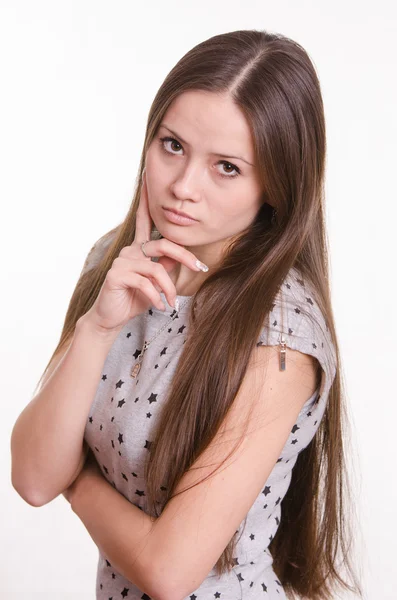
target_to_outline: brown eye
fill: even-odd
[[[179,152],[179,151],[182,147],[180,143],[175,139],[167,136],[168,137],[164,137],[160,138],[160,142],[162,149],[166,152],[170,154],[174,154],[175,152]],[[179,146],[179,148],[171,148],[171,151],[166,148],[165,143],[168,143],[166,142],[171,142],[171,146]]]
[[[224,167],[226,166],[232,170],[230,171],[226,171],[229,173],[233,173],[232,174],[219,173],[223,177],[232,178],[236,177],[240,174],[240,170],[238,167],[227,161],[220,161],[220,164]],[[233,170],[234,171],[234,175],[233,172]]]
[[[225,167],[227,164],[228,168],[230,168],[232,172],[234,169],[233,165],[230,164],[232,163],[223,163]],[[230,172],[229,170],[228,172]]]
[[[180,145],[176,140],[172,140],[171,145],[172,146],[174,146],[174,148],[173,149],[177,151],[180,149],[178,148],[175,149],[175,145],[177,146],[181,146]]]
[[[182,149],[182,145],[174,138],[166,136],[159,138],[160,147],[166,154],[171,155],[178,155],[177,152]],[[221,177],[227,178],[231,179],[237,177],[241,172],[239,168],[235,165],[227,161],[224,160],[217,163],[230,170],[222,172],[224,173],[218,172]],[[173,147],[170,150],[166,148],[165,144],[170,142]],[[179,148],[175,148],[176,145]]]

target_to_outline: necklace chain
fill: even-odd
[[[145,353],[150,344],[155,340],[170,322],[174,320],[178,315],[178,311],[175,309],[170,318],[161,328],[150,341],[144,340],[143,348],[137,360],[131,370],[130,374],[132,378],[136,378],[140,370],[142,361]],[[179,310],[187,304],[191,297],[189,296],[182,304],[179,308]],[[145,320],[147,322],[147,316]]]
[[[145,340],[143,346],[142,350],[135,363],[131,370],[130,374],[132,378],[136,378],[140,370],[142,361],[145,353],[150,344],[156,339],[169,323],[169,322],[174,320],[178,315],[178,311],[175,309],[170,318],[161,328],[149,342]],[[283,324],[283,310],[281,306],[281,318],[282,332],[279,337],[279,345],[281,346],[280,353],[280,370],[286,370],[286,337],[284,333]],[[191,297],[189,297],[181,304],[180,309],[187,304]],[[147,322],[147,316],[146,319]]]

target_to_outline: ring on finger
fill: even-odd
[[[149,241],[151,240],[147,240],[141,243],[141,248],[144,255],[149,258],[149,257],[146,253],[144,249],[145,244]]]

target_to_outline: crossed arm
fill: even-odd
[[[204,479],[231,451],[242,434],[245,421],[251,408],[250,424],[241,445],[217,472],[204,482],[171,499],[165,507],[159,518],[154,519],[131,503],[105,479],[99,469],[90,468],[77,478],[70,501],[72,509],[81,520],[98,547],[116,570],[155,600],[181,600],[201,585],[250,509],[267,480],[288,438],[290,432],[305,402],[315,391],[317,362],[313,357],[290,349],[288,367],[285,371],[279,371],[277,347],[260,345],[253,352],[249,366],[239,391],[223,425],[212,442],[180,480],[176,492]]]

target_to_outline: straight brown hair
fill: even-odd
[[[273,567],[289,599],[332,600],[337,586],[363,595],[352,564],[352,520],[354,515],[345,457],[345,446],[349,426],[342,380],[340,357],[330,296],[328,256],[324,211],[324,181],[326,150],[325,116],[319,81],[312,63],[302,46],[283,35],[260,30],[241,30],[213,36],[188,51],[168,74],[158,91],[150,109],[136,187],[131,205],[123,222],[103,236],[102,241],[111,240],[93,268],[83,270],[70,301],[59,342],[39,382],[39,386],[53,357],[65,348],[73,335],[77,320],[92,307],[109,269],[122,248],[133,243],[145,156],[166,111],[176,97],[187,90],[200,90],[229,95],[246,117],[250,125],[255,146],[256,160],[263,182],[263,204],[252,224],[230,243],[219,267],[210,274],[193,298],[189,315],[190,329],[150,449],[146,470],[148,506],[151,514],[158,516],[171,498],[182,476],[212,441],[235,398],[247,368],[249,358],[283,281],[290,269],[294,266],[315,291],[317,303],[323,314],[336,351],[337,367],[322,421],[313,439],[297,458],[289,488],[282,502],[282,518],[277,533],[269,546],[273,559]],[[237,531],[214,566],[218,574],[232,570]],[[270,206],[277,209],[276,223],[272,223]]]

